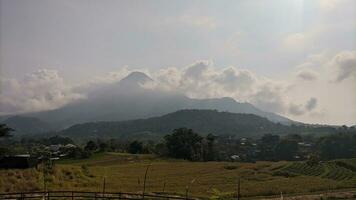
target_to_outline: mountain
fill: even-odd
[[[153,80],[148,76],[144,73],[142,72],[131,72],[127,77],[123,78],[120,82],[121,87],[130,88],[134,88],[139,87],[144,84],[146,84],[150,82],[153,82]]]
[[[251,114],[241,114],[237,113],[221,112],[214,110],[182,110],[167,114],[160,117],[155,117],[146,119],[132,120],[116,122],[93,122],[75,125],[67,129],[64,130],[59,134],[67,136],[80,138],[97,137],[109,137],[122,138],[122,139],[140,136],[143,137],[162,136],[171,133],[174,129],[182,127],[190,128],[199,133],[204,134],[212,133],[216,135],[233,135],[241,137],[244,136],[250,136],[248,137],[259,136],[268,133],[280,134],[288,132],[291,127],[269,121],[268,119]]]
[[[142,72],[133,72],[120,81],[93,91],[88,94],[86,99],[71,103],[63,107],[54,110],[27,114],[24,116],[34,117],[63,129],[75,124],[80,123],[100,121],[119,121],[146,118],[159,116],[184,109],[214,109],[220,111],[226,111],[236,113],[244,113],[253,114],[264,117],[274,122],[278,122],[284,124],[292,124],[291,120],[276,114],[263,111],[248,103],[240,103],[231,98],[201,99],[193,99],[181,94],[174,92],[170,92],[159,90],[151,89],[146,85],[154,84],[154,80]]]
[[[54,129],[52,126],[47,123],[43,121],[33,117],[17,116],[12,116],[2,121],[1,123],[3,123],[14,130],[15,135],[30,134],[36,134],[48,132]]]

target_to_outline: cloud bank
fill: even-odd
[[[61,78],[56,70],[45,69],[41,69],[25,76],[22,80],[10,79],[1,79],[0,108],[0,114],[9,114],[40,111],[54,109],[79,99],[86,98],[83,94],[73,92],[71,87],[65,83],[62,77]]]
[[[345,123],[349,124],[356,123],[356,99],[353,93],[356,81],[356,51],[344,51],[332,56],[324,56],[320,55],[308,58],[305,62],[295,67],[295,71],[282,78],[273,78],[264,77],[244,68],[231,66],[225,68],[216,66],[212,61],[202,60],[182,68],[174,67],[165,68],[155,71],[140,70],[151,76],[155,83],[145,86],[150,89],[174,92],[187,95],[192,98],[208,98],[231,97],[240,102],[249,102],[263,110],[281,114],[296,120],[319,123],[330,123],[334,124]],[[109,84],[116,84],[121,79],[135,70],[125,67],[118,71],[109,73],[105,76],[97,77],[80,85],[71,85],[65,82],[56,70],[42,69],[27,75],[21,80],[9,79],[1,79],[0,110],[1,114],[7,114],[40,111],[54,109],[74,101],[86,98],[87,94]]]

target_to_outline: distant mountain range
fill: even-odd
[[[187,109],[207,109],[237,113],[252,114],[266,118],[273,122],[289,125],[294,122],[289,119],[273,113],[263,111],[248,103],[240,103],[231,98],[201,99],[193,99],[179,93],[150,89],[143,87],[146,84],[155,83],[152,79],[142,72],[133,72],[121,80],[108,86],[97,89],[89,93],[86,99],[71,103],[55,110],[24,114],[11,119],[11,124],[19,126],[23,123],[25,128],[18,128],[18,130],[31,132],[53,130],[61,130],[69,127],[75,124],[81,123],[103,121],[118,121],[140,119],[160,116],[180,110]],[[32,128],[25,125],[31,117],[35,122]]]
[[[183,110],[161,116],[145,119],[111,122],[93,122],[75,125],[67,129],[63,130],[60,134],[72,137],[77,137],[81,138],[86,137],[100,138],[105,137],[123,138],[138,137],[152,137],[156,136],[159,137],[171,133],[174,129],[182,127],[190,128],[201,134],[207,134],[211,133],[217,135],[250,136],[248,137],[259,136],[269,133],[280,134],[286,133],[290,130],[290,126],[274,123],[265,118],[256,115],[224,112],[220,112],[215,110]]]
[[[17,136],[18,135],[30,135],[35,134],[48,132],[54,130],[54,128],[49,124],[39,119],[33,117],[17,116],[13,116],[3,120],[1,123],[3,123],[15,130]]]

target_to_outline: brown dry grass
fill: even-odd
[[[235,193],[238,179],[241,178],[241,192],[243,196],[264,196],[280,194],[305,193],[323,190],[352,187],[356,187],[356,180],[339,181],[317,177],[305,176],[299,176],[288,178],[272,175],[274,170],[288,163],[283,162],[232,163],[226,162],[191,162],[179,160],[162,160],[149,155],[135,155],[108,153],[94,156],[93,158],[85,160],[69,160],[58,163],[52,173],[47,177],[48,187],[51,190],[76,190],[101,191],[104,176],[106,180],[106,191],[118,192],[116,191],[135,192],[142,191],[143,185],[143,178],[147,165],[151,164],[148,174],[146,191],[151,192],[161,192],[165,183],[165,192],[184,194],[187,186],[189,186],[191,195],[204,197],[219,196],[232,197]],[[43,176],[40,170],[30,169],[25,170],[0,170],[0,192],[39,190],[43,188]]]

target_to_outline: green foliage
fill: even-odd
[[[79,159],[84,159],[89,158],[92,154],[92,152],[88,150],[77,147],[75,148],[73,148],[69,151],[67,156],[70,158]]]
[[[257,136],[272,132],[280,134],[291,132],[291,127],[271,122],[265,118],[250,114],[219,112],[215,110],[182,110],[159,117],[145,119],[113,122],[94,122],[75,125],[63,131],[63,135],[69,135],[73,137],[87,137],[87,133],[95,131],[103,136],[120,138],[123,139],[132,139],[141,134],[145,133],[151,137],[157,136],[161,136],[174,130],[180,127],[186,127],[203,134],[213,133],[217,135]]]
[[[284,140],[283,140],[277,144],[275,151],[275,159],[278,160],[294,160],[295,157],[298,151],[298,145],[296,141]]]
[[[356,156],[356,133],[354,132],[343,132],[338,134],[334,134],[324,137],[319,140],[318,147],[320,155],[321,160],[328,160],[340,158],[351,158]]]
[[[274,160],[275,158],[275,150],[280,140],[280,138],[278,135],[266,134],[262,136],[261,141],[259,145],[260,152],[260,156],[259,154],[260,159],[269,160]]]
[[[99,145],[99,150],[100,152],[104,152],[108,150],[109,149],[109,145],[105,142],[100,142]]]
[[[215,145],[215,141],[217,137],[216,136],[212,134],[209,134],[203,139],[202,144],[202,156],[204,161],[211,161],[216,160],[217,157],[216,152]]]
[[[231,194],[227,192],[223,192],[218,189],[214,188],[211,191],[212,195],[210,197],[211,200],[218,200],[231,199],[230,194],[231,196]]]
[[[13,130],[13,129],[9,127],[5,124],[0,124],[0,138],[3,137],[8,137],[12,135],[10,133],[15,130]]]
[[[6,124],[0,124],[0,139],[3,138],[7,138],[11,136],[11,132],[14,131],[11,127],[10,129]],[[8,148],[3,145],[1,146],[0,147],[0,157],[1,157],[10,153],[11,152],[9,148]]]
[[[56,135],[57,136],[50,137],[47,139],[43,139],[44,141],[42,143],[50,145],[55,145],[60,144],[65,145],[70,144],[74,144],[74,141],[71,139],[67,137],[64,137]]]
[[[178,158],[190,160],[199,160],[201,155],[201,143],[203,138],[192,130],[193,129],[182,128],[178,128],[180,129],[175,129],[171,135],[167,135],[164,137],[168,151],[168,155],[174,158]]]
[[[319,155],[315,154],[311,154],[311,156],[310,154],[306,162],[308,165],[313,166],[318,165],[320,161]]]
[[[296,162],[292,163],[281,169],[275,170],[274,175],[280,176],[284,176],[288,177],[301,175],[308,176],[317,176],[323,178],[335,180],[347,180],[352,179],[356,177],[356,162],[352,163],[348,163],[347,161],[343,160],[335,160],[337,161],[332,161],[316,164],[311,165],[307,162]]]
[[[143,153],[144,147],[143,148],[143,143],[138,141],[134,141],[129,144],[128,152],[134,154],[138,154]]]
[[[83,148],[87,151],[96,151],[98,148],[97,144],[93,141],[88,141],[85,147]]]

